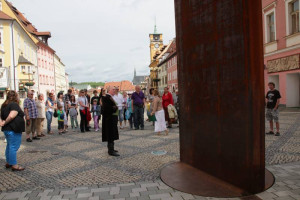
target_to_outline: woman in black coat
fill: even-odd
[[[104,142],[108,142],[108,154],[112,156],[120,156],[114,148],[114,141],[119,139],[118,126],[117,128],[118,118],[118,109],[117,105],[113,99],[112,96],[114,93],[114,88],[108,88],[108,93],[106,96],[102,97],[102,116],[103,114],[102,123],[102,141]]]

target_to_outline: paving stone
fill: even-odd
[[[272,199],[278,197],[277,195],[276,197],[276,195],[272,193],[265,192],[263,193],[257,194],[257,196],[263,199]]]
[[[125,200],[137,200],[139,198],[135,197],[127,197],[129,198],[125,198]]]
[[[76,198],[77,196],[77,194],[66,194],[62,196],[64,200],[65,199]]]
[[[150,200],[150,197],[148,196],[141,196],[143,197],[138,197],[138,200]]]
[[[147,188],[134,188],[136,189],[132,189],[133,194],[134,193],[139,192],[143,192],[148,191]]]
[[[102,192],[106,192],[110,191],[110,188],[98,188],[94,189],[91,189],[92,194],[93,193]]]
[[[140,195],[140,193],[130,193],[130,195],[129,193],[130,197],[139,197]]]
[[[296,200],[290,196],[281,196],[283,197],[278,197],[274,199],[276,200]]]
[[[147,196],[157,194],[157,192],[155,191],[147,191],[143,192],[140,192],[140,195],[143,196]]]
[[[93,196],[93,194],[91,193],[79,193],[77,197],[78,198],[88,198]]]
[[[122,193],[124,194],[120,194],[114,195],[114,198],[120,199],[121,198],[126,198],[130,197],[129,193]]]
[[[164,194],[161,194],[149,195],[150,199],[156,199],[167,198],[171,198],[171,195],[168,193]]]
[[[100,197],[90,197],[89,200],[100,200]]]
[[[70,190],[68,191],[62,191],[61,190],[60,195],[62,195],[75,194],[77,192],[74,190]]]
[[[92,193],[91,190],[92,189],[83,189],[79,190],[76,190],[76,194],[83,194],[88,193]]]

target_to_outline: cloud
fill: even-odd
[[[149,44],[149,33],[152,33],[154,29],[154,20],[155,16],[157,20],[158,31],[163,33],[165,43],[174,38],[175,34],[174,1],[170,0],[93,0],[86,1],[82,0],[24,0],[20,1],[16,0],[11,0],[14,5],[41,31],[51,31],[52,35],[49,41],[50,46],[56,51],[66,66],[67,71],[70,75],[69,79],[76,82],[87,81],[103,81],[132,80],[134,68],[136,68],[138,75],[149,74],[150,55]]]

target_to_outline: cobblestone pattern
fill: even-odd
[[[196,196],[177,191],[169,187],[159,180],[154,181],[136,182],[121,184],[98,185],[96,184],[88,186],[83,186],[70,188],[60,189],[57,188],[53,189],[39,190],[19,192],[3,193],[0,194],[0,200],[37,200],[64,199],[106,200],[110,199],[127,200],[188,200],[196,199],[203,200],[219,200],[218,198]],[[274,173],[276,177],[276,182],[272,188],[262,193],[253,196],[241,198],[224,198],[220,200],[296,200],[300,200],[300,162],[296,163],[271,166],[267,168]]]
[[[41,140],[30,143],[23,141],[22,146],[18,154],[18,161],[21,165],[26,167],[26,171],[15,173],[0,167],[0,191],[9,192],[16,192],[20,194],[25,191],[35,191],[29,193],[34,194],[38,191],[48,191],[49,188],[54,191],[59,190],[69,190],[68,188],[83,186],[92,186],[98,188],[106,184],[113,184],[131,182],[150,181],[157,181],[160,170],[165,164],[179,160],[179,132],[178,128],[172,128],[169,136],[158,136],[154,135],[152,126],[147,122],[146,130],[132,131],[128,129],[122,130],[120,136],[120,141],[116,142],[116,148],[121,152],[121,157],[117,158],[111,157],[107,155],[106,144],[101,142],[101,133],[97,132],[93,132],[82,134],[78,132],[71,132],[63,136],[55,135],[46,137]],[[291,162],[300,161],[300,148],[299,144],[300,140],[300,113],[290,112],[281,112],[281,137],[270,136],[266,136],[266,159],[268,166],[272,169],[271,165]],[[4,147],[3,140],[0,140],[0,166],[4,166],[5,162],[4,155]],[[155,156],[150,153],[154,150],[166,150],[168,153],[162,156]],[[279,176],[284,173],[279,170]],[[52,197],[60,194],[51,194]],[[298,171],[295,175],[300,175]],[[70,194],[73,198],[75,194]],[[28,199],[35,199],[35,197],[30,198]],[[277,168],[274,169],[276,173]]]
[[[108,157],[106,143],[102,143],[101,132],[95,132],[83,133],[75,132],[70,132],[64,135],[60,135],[47,136],[38,141],[31,143],[27,143],[23,135],[22,147],[18,154],[18,160],[19,164],[26,167],[26,171],[14,173],[2,167],[0,169],[0,191],[22,191],[38,189],[74,187],[80,185],[107,184],[138,181],[152,181],[158,179],[161,167],[170,162],[178,161],[179,157],[179,146],[178,144],[179,132],[178,128],[173,128],[168,136],[156,136],[153,132],[153,127],[148,123],[145,130],[133,131],[128,128],[120,131],[120,140],[116,142],[116,149],[120,150],[121,158]],[[151,152],[157,150],[165,150],[169,152],[165,155],[161,156],[152,155]],[[0,166],[5,166],[4,147],[0,159]]]
[[[300,113],[282,111],[280,114],[280,128],[281,136],[277,137],[272,135],[266,135],[266,161],[267,165],[280,164],[293,162],[300,161]],[[266,121],[266,131],[270,130],[269,129],[269,125]]]

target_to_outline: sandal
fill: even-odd
[[[26,169],[24,168],[19,166],[16,168],[12,167],[12,171],[22,171]]]
[[[8,163],[5,165],[6,169],[13,167],[11,166],[13,165],[9,165]]]
[[[33,141],[29,138],[27,138],[26,140],[27,142],[31,142]]]

